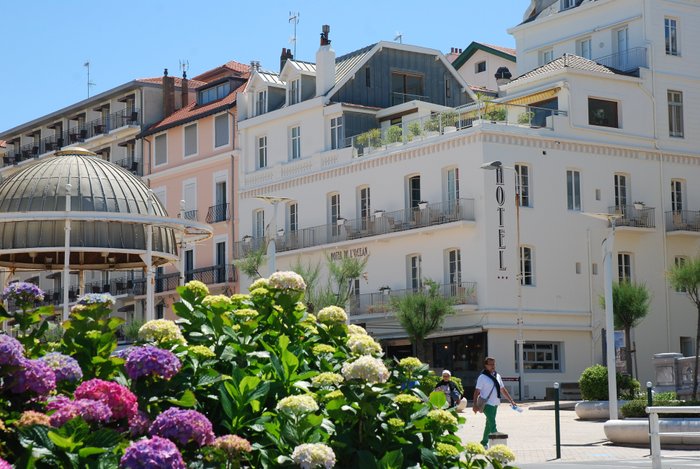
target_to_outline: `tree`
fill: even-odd
[[[259,271],[260,266],[262,265],[266,258],[266,247],[263,243],[258,249],[252,249],[247,252],[243,258],[234,261],[234,265],[243,273],[250,278],[258,278],[262,277]]]
[[[444,319],[447,315],[454,314],[453,300],[440,295],[439,286],[435,281],[426,278],[422,289],[401,297],[392,298],[391,303],[396,312],[397,319],[412,341],[417,358],[423,360],[425,356],[425,337],[442,326]]]
[[[693,400],[697,400],[698,382],[698,364],[700,353],[700,258],[696,258],[677,265],[667,273],[671,284],[676,290],[685,292],[686,294],[695,305],[697,310],[696,345],[693,379]]]
[[[625,281],[613,284],[613,290],[612,294],[613,306],[614,324],[616,328],[624,330],[626,347],[625,350],[625,357],[627,374],[632,375],[632,354],[631,329],[639,324],[644,318],[648,314],[650,302],[650,294],[647,288],[644,284]],[[600,297],[601,307],[605,308],[605,300],[603,296]]]

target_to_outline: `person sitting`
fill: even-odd
[[[462,395],[456,385],[451,379],[451,372],[448,370],[443,370],[442,375],[442,380],[438,382],[435,388],[435,391],[441,391],[445,394],[447,401],[451,407],[457,406],[462,398]]]

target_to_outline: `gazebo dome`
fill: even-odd
[[[62,267],[64,262],[66,219],[70,219],[70,268],[75,269],[130,268],[143,266],[142,256],[146,250],[146,230],[153,224],[153,240],[152,247],[154,264],[161,264],[177,259],[176,227],[172,224],[165,209],[156,197],[152,197],[152,210],[149,211],[149,189],[140,179],[121,167],[101,159],[91,152],[80,148],[72,148],[56,152],[54,157],[45,158],[22,169],[0,184],[0,266],[49,269]],[[66,211],[68,183],[70,186],[70,211]],[[154,222],[153,217],[163,217],[163,223]]]

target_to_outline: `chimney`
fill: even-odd
[[[174,78],[169,76],[167,68],[164,71],[164,75],[162,80],[163,90],[163,118],[170,116],[174,111],[175,103],[175,99]]]
[[[289,60],[293,59],[293,55],[291,49],[283,48],[282,47],[282,52],[280,58],[280,72],[281,72],[287,60]]]
[[[327,93],[335,84],[335,61],[336,57],[335,52],[331,47],[331,40],[329,39],[330,25],[323,25],[320,42],[320,46],[316,54],[316,96],[321,96]]]
[[[186,74],[186,71],[183,70],[183,75],[181,83],[181,98],[182,108],[186,107],[189,103],[189,97],[188,82]]]
[[[504,67],[499,67],[497,71],[494,76],[495,76],[497,84],[499,87],[508,83],[511,81],[512,75],[507,67],[503,66]]]

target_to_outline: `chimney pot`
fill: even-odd
[[[166,67],[164,70],[164,76],[166,76],[167,78],[168,74],[168,70]]]
[[[329,35],[330,30],[330,26],[328,25],[322,25],[322,30],[320,44],[322,46],[331,44],[331,42],[328,37]]]

